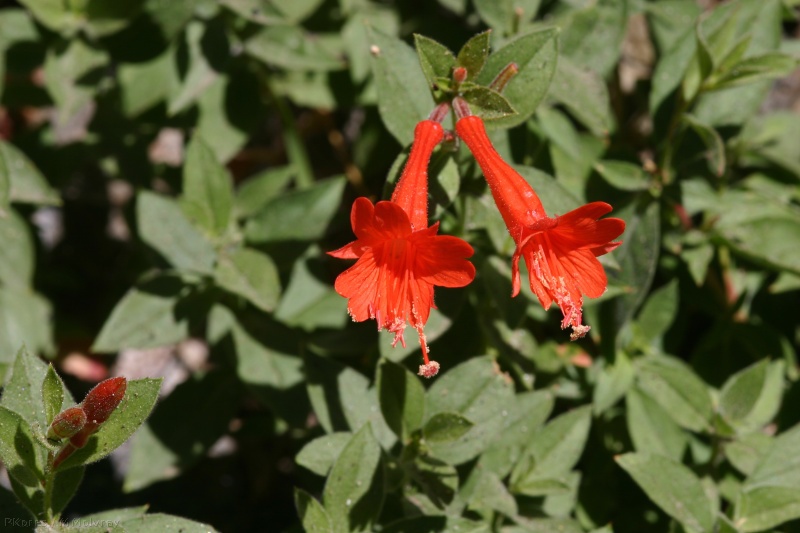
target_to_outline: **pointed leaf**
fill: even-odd
[[[423,435],[426,441],[432,443],[440,443],[449,442],[457,440],[467,433],[475,425],[471,421],[462,416],[457,413],[449,412],[440,412],[428,420],[423,428]]]
[[[139,233],[143,241],[157,251],[176,268],[211,275],[216,255],[213,246],[191,223],[174,200],[148,191],[141,191],[138,196],[136,213]]]
[[[419,65],[416,55],[408,45],[396,38],[385,34],[373,28],[368,27],[368,34],[371,45],[371,62],[378,98],[378,108],[382,119],[386,127],[403,147],[411,144],[416,123],[428,116],[435,105],[426,78]]]
[[[467,73],[466,81],[476,80],[486,64],[489,54],[491,30],[487,30],[472,37],[464,44],[458,54],[455,65],[466,68]]]
[[[476,81],[479,85],[487,85],[510,63],[516,63],[519,70],[504,89],[503,95],[519,114],[494,121],[492,125],[505,128],[520,124],[532,115],[541,101],[547,93],[555,71],[557,54],[558,30],[550,28],[536,30],[517,36],[490,56]]]
[[[64,385],[60,378],[56,373],[51,363],[47,368],[47,372],[44,378],[41,389],[45,416],[46,425],[49,426],[57,414],[61,411],[64,398]]]
[[[711,512],[709,500],[699,479],[688,468],[677,462],[662,456],[637,453],[631,453],[615,457],[617,462],[625,471],[626,470],[647,495],[655,503],[666,513],[680,522],[689,533],[705,533],[712,529],[715,519]]]
[[[435,86],[435,78],[440,77],[449,78],[456,63],[456,58],[448,48],[434,40],[419,34],[414,34],[414,43],[421,67],[430,87]]]
[[[383,358],[379,365],[376,381],[381,410],[386,423],[401,440],[408,441],[412,433],[420,428],[424,417],[425,399],[425,390],[418,378],[404,367]]]
[[[320,503],[308,493],[299,488],[295,488],[295,505],[304,530],[310,533],[333,533],[334,531],[328,514]]]
[[[265,312],[272,312],[278,304],[281,289],[277,268],[271,258],[267,255],[249,248],[241,248],[228,255],[220,255],[215,272],[215,282],[224,289],[244,297],[255,306]]]
[[[359,531],[368,527],[380,514],[384,496],[383,479],[383,466],[381,462],[381,448],[372,433],[370,424],[364,424],[345,447],[333,467],[324,488],[323,495],[324,506],[333,524],[334,531]]]
[[[195,215],[194,221],[202,228],[214,235],[221,235],[228,229],[231,219],[233,201],[232,182],[227,170],[218,162],[214,153],[202,138],[196,135],[189,144],[186,154],[186,158],[183,175],[183,192],[182,201],[192,205],[190,212]]]

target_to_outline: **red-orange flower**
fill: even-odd
[[[443,138],[442,126],[438,122],[427,120],[418,123],[410,156],[390,201],[381,201],[374,205],[365,197],[355,199],[351,213],[351,224],[357,239],[338,250],[328,253],[334,257],[359,260],[336,278],[335,287],[338,293],[348,299],[348,311],[355,322],[376,319],[379,330],[384,328],[395,334],[394,345],[399,341],[405,346],[403,335],[407,323],[417,330],[425,364],[420,366],[419,374],[430,378],[438,373],[439,363],[428,359],[428,349],[423,329],[434,303],[433,296],[434,286],[462,287],[471,282],[475,274],[474,266],[466,259],[474,253],[472,247],[460,238],[437,235],[438,223],[428,228],[427,207],[428,199],[427,168],[432,150]]]
[[[461,116],[456,125],[457,134],[467,144],[483,172],[499,210],[517,247],[512,260],[512,296],[516,296],[520,289],[519,257],[524,257],[530,276],[531,289],[546,310],[555,301],[563,313],[562,328],[573,327],[572,340],[583,337],[591,328],[582,324],[583,295],[594,298],[603,294],[607,287],[607,276],[597,257],[609,252],[622,243],[612,241],[623,233],[625,222],[615,218],[597,219],[613,210],[609,204],[602,202],[589,203],[561,216],[548,217],[539,198],[525,179],[501,158],[492,145],[486,133],[482,119],[476,116]]]

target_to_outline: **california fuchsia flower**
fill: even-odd
[[[456,128],[458,136],[467,144],[482,170],[507,227],[516,244],[516,249],[512,259],[512,296],[516,296],[520,289],[519,258],[524,257],[530,276],[531,289],[546,310],[555,301],[563,313],[562,328],[573,327],[572,340],[585,336],[591,327],[582,324],[583,295],[593,298],[603,294],[607,287],[607,276],[597,257],[609,252],[622,243],[612,241],[623,233],[626,223],[616,218],[597,219],[613,210],[609,204],[602,202],[589,203],[561,216],[548,217],[540,200],[530,185],[497,153],[487,135],[482,120],[476,116],[465,116],[462,106]]]
[[[455,237],[437,235],[438,223],[428,228],[428,201],[427,168],[432,151],[443,138],[444,133],[441,124],[432,120],[424,120],[417,125],[411,153],[390,201],[381,201],[374,205],[365,197],[357,198],[352,206],[351,221],[356,240],[329,254],[337,258],[358,260],[356,264],[338,276],[335,283],[336,292],[348,299],[348,311],[355,322],[376,319],[379,328],[395,333],[394,346],[398,341],[405,347],[404,330],[408,323],[418,332],[424,363],[419,370],[420,376],[431,377],[438,373],[439,363],[429,360],[427,344],[423,329],[434,303],[434,286],[462,287],[471,282],[475,274],[474,266],[466,259],[474,253],[469,243]]]

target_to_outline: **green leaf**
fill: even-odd
[[[186,110],[196,102],[198,98],[220,75],[224,70],[229,57],[229,44],[226,32],[221,23],[214,22],[206,23],[198,21],[192,21],[187,24],[185,38],[180,44],[176,56],[183,57],[188,64],[179,79],[173,84],[168,103],[168,115],[175,115]]]
[[[161,402],[158,408],[132,441],[129,464],[123,488],[127,493],[139,490],[161,480],[170,479],[179,475],[199,461],[216,441],[227,432],[229,423],[239,405],[238,382],[229,374],[221,372],[210,372],[201,377],[193,377],[182,383]]]
[[[518,507],[515,498],[509,493],[508,489],[499,477],[492,472],[488,471],[474,470],[475,474],[479,477],[472,488],[472,492],[468,503],[470,509],[488,509],[495,510],[510,517],[516,517],[518,514]]]
[[[448,48],[434,40],[419,34],[414,34],[414,42],[416,50],[422,70],[431,88],[436,84],[435,79],[439,77],[449,78],[456,63],[456,58]]]
[[[302,334],[288,329],[264,317],[259,313],[252,313],[247,309],[236,315],[223,305],[215,305],[208,316],[207,337],[210,343],[217,345],[216,349],[235,359],[236,373],[240,381],[263,405],[271,410],[273,414],[293,427],[300,427],[304,425],[309,406],[302,383],[304,378],[302,370],[303,360],[297,355],[298,347],[303,340]]]
[[[360,531],[368,528],[377,518],[382,508],[384,495],[384,477],[380,446],[373,435],[370,424],[364,424],[345,447],[333,466],[324,488],[323,495],[324,506],[331,520],[334,531]]]
[[[480,85],[487,85],[510,63],[516,63],[519,70],[504,89],[503,95],[519,114],[493,121],[492,126],[508,128],[522,123],[532,115],[541,101],[547,93],[555,71],[558,45],[558,33],[557,29],[548,29],[536,30],[517,36],[490,56],[476,81]]]
[[[725,171],[726,165],[726,159],[725,146],[719,133],[712,127],[702,122],[690,115],[687,114],[683,116],[683,120],[696,132],[708,149],[708,157],[714,171],[718,176],[722,176]]]
[[[428,83],[413,50],[401,40],[383,33],[374,28],[368,27],[368,35],[371,46],[371,63],[378,99],[378,109],[385,126],[401,145],[406,146],[412,143],[415,125],[430,114],[435,104],[428,87]]]
[[[561,28],[560,43],[560,55],[567,57],[580,67],[594,70],[607,80],[619,61],[626,32],[628,17],[634,8],[629,2],[603,1],[580,4],[580,8],[564,11],[564,16],[554,16],[551,22]]]
[[[46,427],[50,425],[57,414],[61,411],[64,398],[64,385],[60,378],[56,373],[51,363],[47,369],[47,371],[41,386],[42,399],[44,410]]]
[[[796,452],[800,443],[800,425],[796,425],[773,439],[773,443],[758,463],[753,472],[746,480],[742,489],[746,491],[763,486],[778,486],[790,488],[800,487],[800,458]]]
[[[588,436],[591,423],[591,406],[584,406],[561,415],[552,420],[533,436],[528,447],[523,453],[523,457],[511,473],[511,485],[514,491],[532,495],[531,486],[538,481],[557,480],[563,477],[575,466],[583,452]]]
[[[283,14],[287,21],[296,23],[302,21],[310,16],[320,7],[324,0],[299,0],[291,2],[274,2],[273,5]]]
[[[329,471],[342,451],[352,438],[353,434],[348,432],[334,432],[317,438],[305,445],[295,457],[296,463],[321,476],[327,476]]]
[[[368,28],[375,28],[387,35],[397,35],[400,30],[400,17],[398,12],[390,6],[373,3],[363,3],[352,11],[341,33],[344,42],[352,80],[356,83],[363,83],[371,73],[370,40],[368,33]],[[370,95],[373,100],[374,95]]]
[[[356,432],[369,422],[375,435],[387,450],[396,442],[395,436],[386,424],[378,407],[378,396],[376,388],[371,388],[367,378],[355,370],[330,359],[307,354],[304,358],[307,390],[314,411],[321,425],[328,434],[337,431],[349,431]]]
[[[560,56],[558,60],[558,64],[550,86],[548,96],[564,106],[572,115],[595,135],[604,136],[608,134],[613,125],[614,121],[610,106],[610,98],[605,81],[594,70],[581,69],[565,56]]]
[[[59,514],[63,511],[74,496],[83,480],[85,471],[85,467],[78,467],[56,473],[53,483],[52,502],[52,510],[54,514]]]
[[[779,410],[783,391],[783,385],[784,365],[782,360],[771,364],[765,359],[731,376],[721,388],[719,400],[719,411],[726,421],[744,432],[758,429],[772,420]]]
[[[765,486],[742,492],[735,509],[734,523],[744,533],[764,531],[800,517],[800,488]]]
[[[25,154],[13,145],[4,141],[0,140],[0,182],[6,181],[8,185],[8,198],[12,202],[27,203],[39,205],[60,205],[61,201],[58,192],[51,188],[46,179]]]
[[[245,227],[245,236],[250,242],[297,241],[310,241],[319,239],[324,235],[330,222],[340,205],[342,194],[346,181],[342,176],[319,181],[307,189],[294,191],[276,198],[268,203],[257,213],[250,218]],[[315,216],[308,216],[311,212]]]
[[[552,411],[555,402],[552,392],[545,390],[522,392],[515,395],[513,401],[504,409],[500,411],[502,426],[495,436],[491,444],[481,456],[480,461],[481,466],[493,472],[503,479],[509,472],[531,440]]]
[[[145,514],[141,517],[127,518],[119,523],[125,533],[149,533],[155,531],[187,533],[216,533],[218,530],[209,525],[184,518],[161,513]]]
[[[695,38],[696,44],[694,54],[690,60],[682,82],[682,92],[684,101],[691,102],[697,95],[712,71],[713,65],[713,59],[711,55],[702,24],[696,25]]]
[[[184,299],[185,286],[178,278],[170,276],[158,276],[144,281],[137,286],[132,287],[117,304],[104,324],[92,347],[93,352],[112,352],[128,348],[147,349],[175,343],[188,337],[189,317],[178,311],[178,306]]]
[[[714,79],[710,84],[709,90],[720,90],[749,84],[757,81],[784,77],[792,73],[798,66],[797,60],[790,56],[777,52],[773,52],[745,59],[737,63]]]
[[[658,110],[667,99],[680,85],[684,75],[696,51],[697,42],[694,36],[695,27],[687,25],[680,28],[684,33],[674,40],[673,44],[659,59],[655,66],[652,78],[652,89],[649,95],[649,107],[651,114],[655,116]],[[648,3],[648,7],[654,12],[659,4]],[[687,9],[697,9],[694,5]],[[665,10],[664,16],[668,15]],[[675,10],[674,6],[671,11]]]
[[[626,222],[625,232],[618,238],[623,244],[613,252],[613,256],[620,268],[607,271],[609,281],[624,288],[624,293],[603,305],[603,313],[606,319],[612,322],[614,331],[619,331],[625,323],[629,321],[648,293],[655,271],[659,256],[661,239],[660,230],[660,207],[658,202],[647,201],[644,205],[633,205],[628,208],[615,211],[614,216],[621,218]],[[604,323],[603,327],[604,333],[607,327]]]
[[[780,0],[768,0],[764,2],[739,2],[722,6],[732,11],[737,19],[735,23],[736,28],[728,42],[733,46],[736,38],[742,36],[746,31],[750,36],[750,44],[745,55],[752,57],[776,51],[781,42],[783,8]],[[736,87],[720,92],[714,92],[703,94],[692,112],[699,120],[711,126],[740,125],[752,116],[756,114],[772,84],[769,80],[763,80],[744,86]]]
[[[41,430],[45,432],[48,425],[42,387],[50,368],[40,359],[30,353],[24,346],[17,351],[11,374],[3,390],[3,394],[0,398],[0,404],[20,415],[29,425],[38,424]],[[62,398],[66,398],[67,407],[75,403],[69,391],[61,384],[61,392]],[[50,389],[53,394],[58,394]]]
[[[174,200],[143,190],[138,193],[136,211],[138,231],[143,241],[161,254],[177,269],[196,272],[203,274],[211,274],[216,257],[215,250],[211,244],[191,223]]]
[[[34,443],[34,439],[31,434],[30,425],[23,417],[4,406],[0,406],[0,457],[10,476],[24,486],[37,489],[41,487],[40,482],[43,478],[44,461]]]
[[[442,509],[452,503],[459,487],[459,478],[457,470],[452,466],[432,457],[422,455],[409,464],[404,465],[408,476],[413,480],[415,485],[421,489],[421,493],[415,493],[410,490],[406,493],[408,497],[420,502],[416,505],[423,507]]]
[[[490,358],[486,357],[478,357],[469,360],[455,367],[436,380],[426,394],[426,423],[439,413],[457,413],[473,422],[474,426],[466,434],[456,441],[429,443],[434,456],[454,465],[463,463],[479,455],[495,437],[497,432],[503,425],[502,417],[497,415],[512,401],[513,393],[511,386],[496,370]]]
[[[215,273],[215,282],[221,287],[235,294],[242,296],[258,308],[266,312],[272,312],[278,304],[281,289],[277,268],[271,258],[265,254],[249,248],[240,248],[228,255],[223,253],[219,257]]]
[[[162,379],[147,378],[128,381],[125,397],[109,418],[89,439],[86,445],[82,448],[77,450],[59,466],[59,472],[70,468],[95,462],[105,457],[131,437],[134,433],[145,421],[155,406]]]
[[[265,108],[262,104],[261,88],[256,74],[244,68],[236,68],[226,75],[218,77],[198,99],[199,117],[195,134],[205,140],[219,162],[227,162],[237,154],[248,140],[252,132],[263,119]]]
[[[345,63],[317,38],[308,34],[301,28],[297,26],[276,25],[261,29],[245,42],[245,49],[251,56],[270,65],[290,70],[315,71],[331,71],[340,70],[345,67]]]
[[[10,529],[9,531],[21,533],[28,530],[24,526],[33,525],[36,523],[35,513],[28,510],[18,499],[12,491],[2,487],[0,490],[0,506],[3,510],[4,515],[4,519],[9,519],[11,524],[16,523],[21,526],[16,529]]]
[[[231,179],[227,171],[218,161],[208,144],[200,136],[195,136],[189,144],[186,154],[186,158],[183,175],[183,191],[182,202],[190,204],[189,212],[193,215],[192,219],[202,228],[214,235],[223,235],[228,228],[232,218],[233,195]]]
[[[462,97],[468,102],[473,113],[479,116],[488,122],[517,114],[506,98],[498,92],[490,88],[480,86],[467,82],[462,85]]]
[[[474,0],[474,5],[477,12],[480,17],[485,23],[498,31],[502,35],[508,33],[512,26],[512,22],[514,17],[514,7],[511,0]]]
[[[425,440],[430,443],[445,443],[458,440],[471,430],[474,425],[474,423],[457,413],[451,412],[439,412],[428,420],[422,430]]]
[[[736,438],[727,443],[724,448],[724,452],[726,457],[733,466],[742,473],[746,475],[752,474],[758,465],[770,449],[773,443],[772,437],[760,432],[757,432],[748,434],[736,436]]]
[[[615,457],[617,462],[636,482],[653,502],[666,513],[680,522],[689,533],[704,533],[712,529],[715,519],[711,512],[709,500],[700,481],[688,468],[673,460],[659,455],[650,455],[642,453],[631,453]]]
[[[658,403],[637,388],[633,388],[626,394],[626,420],[629,434],[634,445],[634,449],[639,452],[661,455],[679,461],[682,457],[688,441],[687,435]]]
[[[43,68],[46,87],[57,107],[56,122],[69,130],[68,122],[81,122],[80,116],[88,114],[89,118],[93,113],[93,101],[97,90],[98,70],[108,63],[109,57],[104,50],[91,46],[81,39],[73,39],[60,46],[49,49]],[[79,137],[80,133],[70,134],[60,142],[74,141],[73,135]]]
[[[467,72],[466,82],[476,80],[483,69],[487,61],[489,54],[491,31],[485,31],[471,37],[462,47],[458,54],[456,61],[456,65],[465,68]],[[449,72],[443,75],[449,77]]]
[[[304,530],[310,533],[333,533],[334,530],[327,512],[319,502],[309,494],[301,489],[295,487],[294,491],[296,508]]]
[[[772,269],[789,271],[800,275],[800,219],[788,219],[776,216],[766,215],[762,218],[745,221],[738,224],[727,224],[720,231],[726,243],[730,245],[734,251],[748,258],[753,259]]]
[[[377,369],[376,383],[381,411],[387,424],[400,439],[405,442],[409,440],[412,433],[420,428],[424,417],[425,403],[425,391],[418,377],[411,373],[404,367],[383,358]]]
[[[175,58],[173,49],[168,49],[166,52],[146,62],[126,63],[119,64],[117,68],[117,75],[121,96],[121,103],[124,113],[129,117],[135,117],[152,108],[168,98],[170,90],[169,84],[173,73],[173,64]]]
[[[635,372],[628,356],[623,351],[616,354],[613,364],[603,367],[597,379],[597,383],[594,389],[593,398],[593,411],[595,415],[601,414],[616,403],[620,399],[629,391],[633,383]]]
[[[329,276],[322,262],[317,256],[319,250],[312,246],[305,255],[297,260],[291,272],[289,284],[286,288],[274,315],[275,319],[291,327],[299,327],[309,331],[319,328],[340,329],[344,327],[348,319],[346,308],[347,300],[338,295],[331,285],[320,280],[327,280]]]
[[[278,7],[268,0],[221,0],[220,3],[233,11],[238,15],[253,22],[263,25],[275,25],[285,22],[285,15]]]
[[[618,189],[625,191],[637,191],[650,189],[651,179],[644,171],[640,165],[635,164],[624,161],[605,160],[595,164],[594,168],[609,184]]]
[[[7,209],[5,218],[0,218],[0,240],[3,244],[0,248],[0,284],[22,287],[31,287],[34,269],[34,244],[25,220],[14,209]]]
[[[645,343],[653,343],[661,338],[667,331],[675,319],[678,311],[679,286],[676,279],[652,292],[643,305],[636,319],[635,324],[638,338]]]
[[[642,359],[637,375],[639,387],[661,405],[679,425],[687,429],[699,432],[708,430],[713,412],[713,408],[709,391],[705,383],[695,374],[691,368],[682,361],[673,357],[659,356]]]
[[[0,285],[0,331],[5,332],[0,337],[0,361],[9,362],[20,346],[25,345],[34,353],[53,354],[55,349],[53,344],[51,319],[52,311],[50,303],[40,295],[27,288],[11,285]]]
[[[270,168],[247,179],[238,187],[234,201],[234,208],[237,218],[249,217],[264,209],[268,202],[279,196],[283,190],[296,175],[296,171],[292,165]]]

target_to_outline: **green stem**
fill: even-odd
[[[294,117],[284,99],[273,95],[273,101],[278,110],[283,125],[284,141],[288,159],[297,173],[297,177],[296,181],[298,189],[304,189],[310,187],[314,181],[313,170],[306,150],[302,139],[297,129]]]
[[[53,524],[56,518],[55,514],[53,513],[52,506],[53,491],[56,473],[53,467],[53,463],[55,458],[55,453],[51,451],[48,451],[48,455],[44,485],[44,507],[45,521],[49,524]]]

